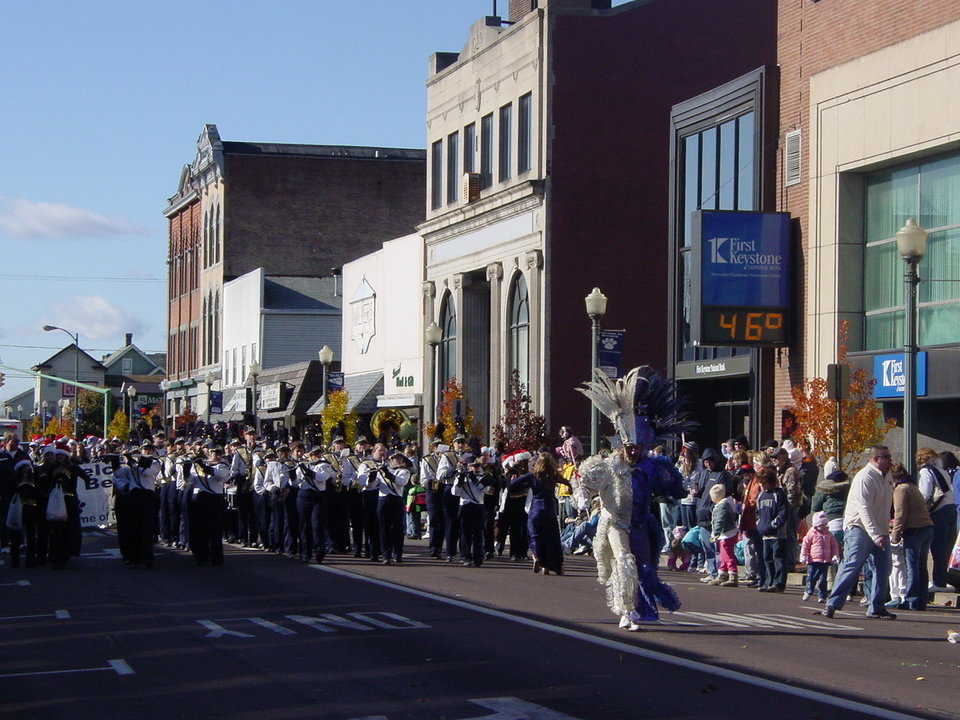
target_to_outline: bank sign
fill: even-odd
[[[790,219],[788,213],[769,213],[702,210],[694,213],[689,294],[691,299],[691,333],[694,344],[710,346],[783,346],[789,341],[789,311],[791,292]]]
[[[903,353],[874,356],[874,363],[873,374],[876,381],[874,388],[874,398],[903,398],[905,394],[905,358]],[[917,352],[917,396],[921,397],[927,395],[927,352]]]

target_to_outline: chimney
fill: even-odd
[[[334,279],[334,296],[337,297],[342,296],[341,287],[342,267],[332,267],[331,270],[331,274]]]
[[[125,346],[129,346],[132,345],[133,333],[126,333],[125,336]]]

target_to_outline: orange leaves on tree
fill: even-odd
[[[451,444],[458,431],[456,424],[457,417],[456,412],[458,401],[461,401],[463,430],[466,435],[480,437],[479,429],[476,424],[474,412],[469,403],[465,398],[462,385],[454,378],[449,378],[443,392],[440,405],[438,409],[438,423],[431,423],[426,426],[427,437],[436,437],[438,425],[442,425],[442,440],[447,444]]]
[[[873,399],[873,388],[876,382],[863,368],[854,368],[847,360],[848,344],[848,323],[842,320],[839,328],[838,363],[850,366],[850,382],[848,399],[840,402],[841,457],[835,459],[843,470],[848,471],[863,451],[873,445],[881,443],[889,430],[896,426],[896,420],[883,417],[882,406]],[[794,414],[796,425],[793,434],[794,440],[809,439],[812,445],[813,454],[821,464],[834,454],[836,438],[835,430],[837,402],[829,398],[826,379],[817,377],[792,387],[791,393],[794,404],[789,410]]]

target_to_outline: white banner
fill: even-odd
[[[94,527],[115,525],[115,520],[112,495],[113,488],[112,467],[108,464],[97,462],[80,465],[90,478],[89,482],[81,480],[78,486],[78,495],[80,520],[81,527]]]

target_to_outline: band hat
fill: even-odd
[[[388,459],[392,460],[395,458],[401,459],[406,466],[409,467],[412,465],[410,458],[400,451],[398,450],[389,455]]]
[[[453,442],[467,442],[467,438],[464,434],[460,433],[462,434],[458,434],[454,437]]]

